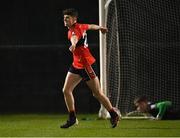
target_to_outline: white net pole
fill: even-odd
[[[107,95],[106,82],[107,77],[106,74],[107,74],[106,71],[106,36],[104,35],[100,32],[99,37],[100,37],[99,42],[100,48],[99,52],[100,50],[100,76],[101,88],[105,95]],[[105,26],[106,18],[105,13],[106,15],[105,8],[106,0],[99,0],[99,25],[101,26]],[[101,107],[99,111],[99,117],[102,118],[107,118],[108,114],[108,113],[104,106],[102,104]]]

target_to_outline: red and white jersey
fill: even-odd
[[[76,23],[73,27],[69,29],[68,34],[68,39],[70,40],[72,36],[72,35],[76,35],[78,39],[78,41],[76,45],[76,47],[73,53],[73,66],[78,69],[82,69],[89,65],[92,65],[95,61],[95,59],[90,52],[89,48],[88,47],[87,40],[87,36],[86,32],[88,29],[88,24],[82,24]]]

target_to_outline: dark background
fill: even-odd
[[[0,45],[17,45],[42,44],[64,44],[66,37],[66,31],[63,26],[63,22],[62,11],[67,8],[76,8],[79,12],[79,22],[86,23],[98,23],[98,1],[85,0],[87,1],[79,0],[74,1],[72,0],[8,0],[4,0],[0,2],[0,15],[1,19],[0,26]],[[98,36],[97,35],[94,37],[90,37],[91,43],[97,43]]]
[[[67,40],[67,30],[63,24],[62,10],[69,8],[76,8],[79,12],[79,22],[84,23],[89,23],[98,24],[98,1],[85,0],[87,1],[79,0],[19,0],[4,0],[0,2],[0,56],[1,65],[0,70],[0,113],[15,112],[58,112],[65,113],[66,109],[62,92],[61,91],[68,68],[72,61],[72,56],[68,49]],[[85,84],[81,83],[75,90],[74,94],[76,99],[77,112],[97,112],[99,108],[99,104]],[[90,48],[98,61],[99,57],[98,38],[98,32],[88,32],[88,36]]]

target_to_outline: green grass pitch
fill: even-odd
[[[180,120],[170,121],[164,121],[142,120],[121,120],[118,127],[114,128],[114,129],[110,127],[110,123],[109,120],[97,120],[97,114],[84,114],[78,115],[79,125],[77,125],[67,129],[62,129],[58,126],[66,121],[68,115],[52,114],[11,114],[7,115],[0,115],[0,137],[130,137],[128,136],[135,137],[180,137]]]

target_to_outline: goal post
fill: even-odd
[[[114,3],[114,0],[99,0],[99,22],[100,26],[106,26],[108,29],[108,33],[105,35],[101,33],[99,34],[100,38],[99,40],[100,46],[100,77],[101,87],[106,96],[108,96],[114,107],[118,108],[119,103],[120,83],[120,58],[119,53],[120,55],[119,48],[119,39],[117,17],[117,11],[110,13],[110,15],[114,13],[115,17],[111,16],[112,17],[114,18],[112,24],[108,22],[111,20],[107,19],[110,17],[109,14],[108,9],[109,11],[109,5],[112,3]],[[99,111],[99,117],[102,118],[110,118],[109,112],[101,105],[101,107]],[[111,80],[115,75],[116,77],[115,81],[112,81]],[[112,58],[111,59],[112,55],[111,50],[114,54],[114,57]],[[112,83],[114,82],[115,86],[116,87],[112,87]],[[111,39],[107,39],[108,37],[113,38]],[[113,40],[112,41],[112,42],[109,41]],[[113,73],[111,71],[113,70]],[[112,62],[113,59],[113,64]],[[110,67],[113,67],[113,69],[112,68]]]
[[[107,77],[106,74],[107,74],[106,71],[106,37],[104,33],[103,35],[100,31],[99,36],[99,43],[100,49],[99,47],[100,55],[100,76],[101,88],[105,95],[107,95],[106,82]],[[106,25],[106,21],[105,17],[106,17],[105,5],[107,0],[99,0],[99,24],[100,26],[104,26]],[[108,113],[104,106],[103,107],[102,103],[99,111],[99,117],[102,118],[106,118]]]
[[[106,26],[109,30],[107,34],[105,35],[101,33],[99,34],[100,38],[99,40],[100,50],[100,77],[101,87],[105,95],[109,97],[111,102],[114,107],[118,108],[119,104],[120,92],[120,54],[119,39],[117,13],[117,9],[115,8],[109,13],[108,11],[109,9],[109,5],[113,3],[115,5],[116,2],[113,0],[99,0],[99,25],[102,26]],[[109,112],[107,112],[107,111],[103,105],[101,105],[101,107],[99,111],[99,117],[102,118],[107,119],[105,118],[110,118]],[[112,81],[113,77],[116,80]],[[113,18],[112,21],[112,25],[111,22],[111,18]]]

